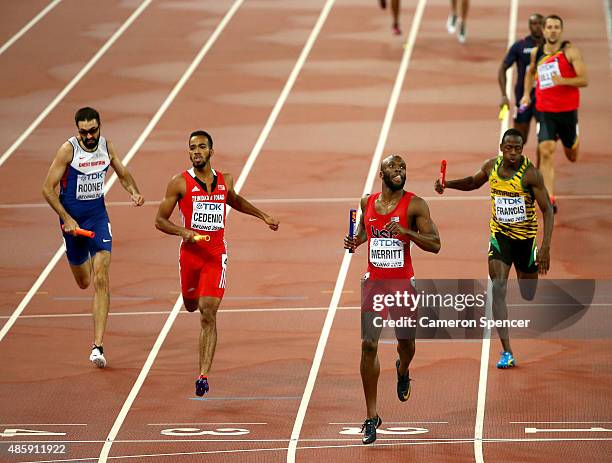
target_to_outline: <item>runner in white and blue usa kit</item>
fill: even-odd
[[[102,368],[107,365],[103,350],[103,340],[110,302],[109,287],[109,277],[110,255],[112,248],[112,235],[110,222],[104,202],[104,182],[107,171],[112,166],[125,190],[129,192],[132,200],[137,207],[145,203],[133,178],[117,156],[111,142],[100,135],[101,125],[99,113],[95,109],[87,107],[78,110],[75,116],[78,134],[63,144],[57,152],[43,185],[43,196],[58,215],[63,232],[67,258],[76,281],[80,288],[86,289],[93,280],[95,290],[93,303],[94,339],[90,359],[95,365]],[[92,238],[75,235],[78,228],[93,231],[96,235]],[[56,190],[59,184],[59,196]]]

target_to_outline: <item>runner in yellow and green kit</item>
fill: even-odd
[[[535,294],[538,275],[547,273],[550,263],[549,249],[551,241],[554,219],[553,209],[541,174],[526,157],[522,155],[523,139],[521,132],[515,129],[509,129],[504,133],[500,147],[503,155],[487,160],[475,175],[457,180],[447,180],[443,186],[439,178],[435,184],[435,190],[441,194],[448,188],[469,191],[477,189],[488,182],[491,190],[491,209],[489,254],[489,275],[492,281],[493,297],[493,314],[496,320],[507,320],[506,291],[508,278],[511,266],[515,266],[521,294],[525,299],[532,300]],[[498,368],[507,368],[516,366],[508,334],[508,328],[497,328],[504,351],[497,365]],[[544,224],[544,232],[540,250],[536,247],[537,219],[535,207],[536,201],[543,214]]]

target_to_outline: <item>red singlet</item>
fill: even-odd
[[[572,65],[570,64],[562,50],[550,55],[542,55],[537,57],[536,109],[541,112],[565,112],[577,110],[580,101],[579,90],[577,87],[565,85],[555,85],[552,80],[552,75],[558,75],[569,78],[576,77],[576,73]],[[539,51],[538,55],[543,52]]]
[[[368,271],[370,279],[408,279],[414,276],[410,252],[410,242],[408,238],[401,236],[393,238],[388,231],[384,229],[385,225],[392,220],[398,221],[402,228],[410,229],[407,210],[414,193],[405,192],[394,210],[385,215],[379,214],[375,208],[375,202],[381,194],[380,192],[368,196],[364,218],[368,243]]]

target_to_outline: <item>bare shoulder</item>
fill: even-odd
[[[537,186],[543,182],[542,177],[540,172],[535,166],[535,165],[530,162],[527,168],[523,177],[526,186]]]
[[[494,167],[498,159],[498,157],[497,156],[487,160],[482,166],[481,170],[487,174],[488,176]]]
[[[412,215],[420,215],[427,212],[429,209],[428,205],[425,199],[415,194],[410,201],[408,208],[409,213]]]
[[[226,183],[231,183],[233,186],[234,182],[234,178],[232,174],[228,172],[222,172],[223,177]]]
[[[370,194],[366,194],[362,196],[360,200],[360,205],[363,211],[366,207],[367,206],[367,202],[370,196]]]
[[[72,161],[74,149],[73,145],[68,141],[66,141],[61,145],[56,154],[56,159],[65,163],[66,165]]]

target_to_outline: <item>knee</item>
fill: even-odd
[[[414,339],[410,339],[412,340],[402,340],[398,341],[398,343],[397,348],[398,352],[414,353],[416,349],[416,344]]]
[[[362,340],[361,349],[362,347],[362,353],[363,353],[367,355],[375,355],[377,352],[377,348],[378,344],[377,341],[371,340]]]
[[[493,293],[495,297],[504,297],[505,299],[507,287],[507,283],[505,280],[497,279],[492,281],[492,287]]]
[[[87,289],[90,285],[91,281],[89,276],[84,277],[78,278],[77,277],[76,282],[80,289]]]
[[[216,307],[205,306],[199,305],[201,325],[203,328],[207,327],[214,326],[216,322],[216,311],[217,313]]]
[[[545,144],[540,145],[539,150],[540,156],[540,160],[543,161],[547,162],[552,161],[552,159],[554,152],[554,145],[550,145],[547,143],[543,143]]]

